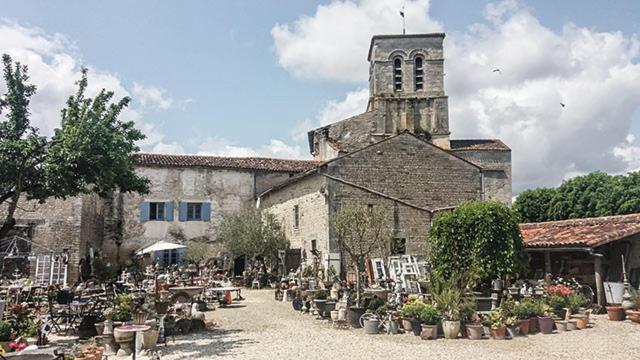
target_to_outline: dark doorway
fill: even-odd
[[[301,261],[301,253],[300,249],[288,249],[286,250],[285,259],[285,274],[290,273],[288,272],[292,270],[295,271],[299,268]]]
[[[246,256],[240,256],[234,260],[234,276],[242,276],[246,266]]]

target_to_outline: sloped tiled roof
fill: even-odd
[[[137,153],[133,155],[136,160],[137,165],[146,166],[190,167],[204,167],[217,168],[242,169],[287,172],[297,173],[309,170],[320,164],[320,162],[311,160],[293,160],[255,157],[226,157],[195,155],[178,155],[147,153]]]
[[[474,150],[510,150],[510,148],[500,140],[496,139],[451,139],[450,142],[451,151]]]
[[[524,243],[528,247],[596,247],[619,240],[623,239],[636,234],[640,234],[640,214],[623,215],[592,218],[574,219],[568,220],[521,224],[520,228]]]

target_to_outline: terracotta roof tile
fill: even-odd
[[[451,151],[476,150],[510,150],[510,148],[500,140],[496,139],[451,139],[450,142]]]
[[[640,214],[625,215],[591,218],[575,219],[568,220],[521,224],[520,228],[524,243],[528,247],[558,247],[562,246],[581,247],[596,247],[632,236],[640,233]]]
[[[311,160],[294,160],[252,157],[226,157],[195,155],[178,155],[147,153],[136,153],[134,156],[138,165],[147,166],[195,167],[227,168],[230,169],[243,169],[297,173],[309,170],[320,164],[320,162]]]

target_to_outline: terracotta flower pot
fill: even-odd
[[[576,328],[579,330],[587,328],[589,320],[589,319],[588,315],[582,314],[577,314],[575,315],[571,315],[571,319],[576,321]]]
[[[636,312],[636,313],[629,315],[628,317],[633,323],[640,324],[640,312]]]
[[[550,334],[553,332],[554,320],[548,317],[538,317],[538,325],[539,329],[542,334]]]
[[[529,320],[529,333],[534,333],[538,331],[538,322],[537,317],[531,317]]]
[[[422,327],[422,331],[420,335],[423,340],[433,339],[437,339],[438,335],[438,325],[430,325],[422,324],[421,327]]]
[[[481,325],[466,324],[467,335],[470,340],[479,340],[483,338],[484,332],[484,327]]]
[[[457,337],[460,332],[460,328],[461,324],[460,321],[449,321],[443,320],[442,322],[444,337],[447,339],[453,339],[457,338]]]
[[[497,340],[504,340],[506,336],[506,333],[507,327],[503,325],[504,326],[491,326],[491,329],[490,329],[492,337]]]
[[[520,328],[520,334],[525,335],[529,334],[530,322],[530,320],[526,319],[528,320],[520,320],[519,319],[518,324]]]
[[[623,321],[625,317],[624,307],[620,306],[606,306],[608,317],[610,321]]]

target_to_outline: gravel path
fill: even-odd
[[[427,358],[466,359],[484,358],[489,359],[637,359],[640,355],[640,326],[627,322],[610,322],[603,316],[594,316],[592,329],[549,335],[540,334],[503,341],[491,340],[472,341],[464,339],[450,340],[443,339],[426,341],[412,335],[365,335],[362,330],[346,330],[332,329],[327,321],[314,320],[314,316],[304,315],[293,311],[290,303],[277,302],[273,300],[273,292],[268,290],[245,290],[242,295],[247,299],[235,307],[221,308],[209,313],[208,317],[219,323],[216,330],[184,337],[177,337],[168,347],[159,349],[164,353],[163,360],[188,359],[305,359],[332,360],[347,359],[352,360],[367,359],[423,359]]]

